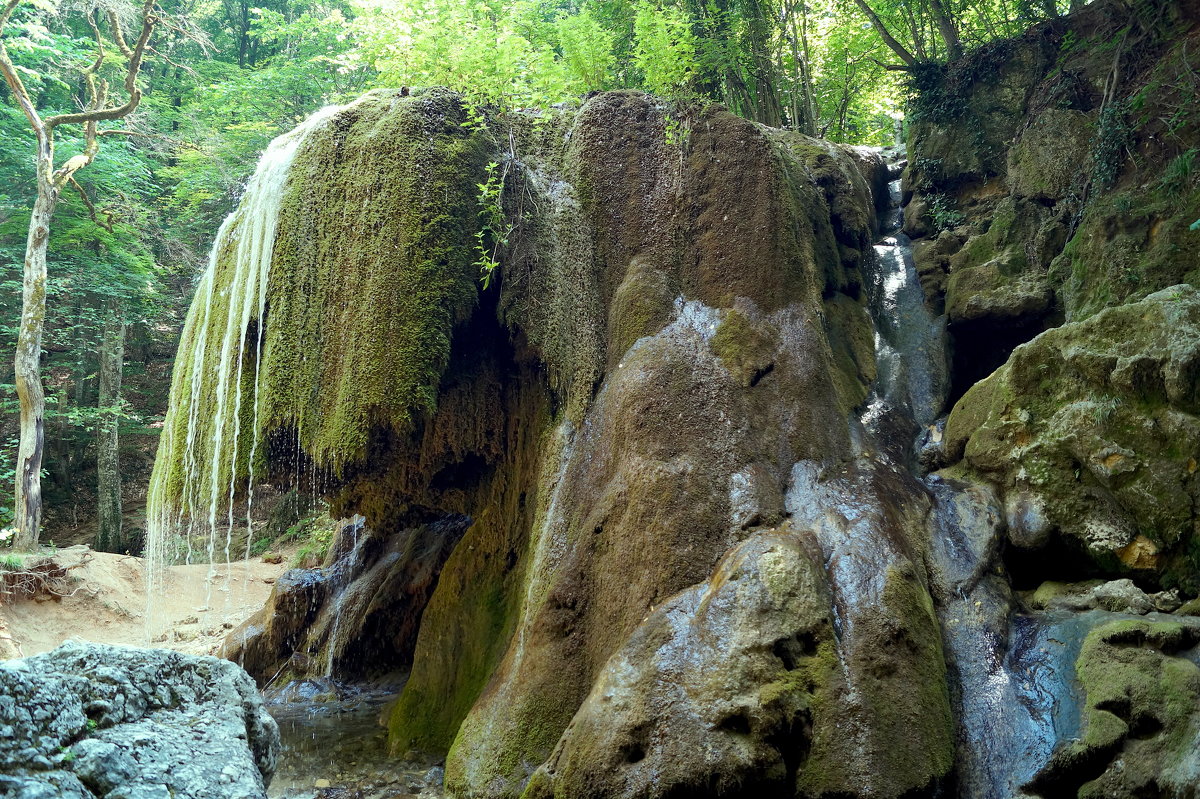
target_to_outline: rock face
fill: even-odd
[[[931,601],[921,571],[920,498],[911,484],[890,500],[874,478],[853,423],[875,376],[872,328],[862,288],[888,171],[880,156],[750,124],[716,107],[669,106],[638,92],[608,93],[544,117],[511,117],[504,208],[516,221],[496,281],[473,310],[461,299],[472,286],[460,212],[474,201],[462,188],[484,181],[483,138],[462,122],[463,109],[445,92],[383,93],[311,122],[291,164],[267,291],[259,386],[266,396],[240,405],[261,409],[230,440],[259,438],[271,479],[320,472],[335,508],[365,516],[361,538],[317,572],[293,572],[279,585],[272,609],[233,636],[225,649],[265,681],[284,668],[348,674],[364,652],[380,671],[411,665],[412,674],[390,718],[394,747],[446,753],[446,785],[458,796],[517,796],[558,747],[563,754],[543,771],[539,789],[569,796],[584,779],[596,795],[625,790],[587,770],[620,754],[566,768],[581,740],[567,731],[589,723],[588,696],[621,657],[643,659],[669,605],[674,616],[708,612],[688,598],[710,591],[724,598],[703,621],[716,639],[692,660],[697,678],[720,671],[743,698],[724,729],[682,724],[669,712],[651,720],[663,748],[648,754],[644,769],[707,743],[710,755],[671,764],[689,786],[756,780],[800,794],[846,791],[885,798],[935,788],[952,768],[951,716]],[[875,497],[872,513],[827,524],[816,510],[801,525],[780,526],[821,491],[822,475],[841,475]],[[407,282],[433,292],[416,307],[355,311],[347,286],[376,286],[386,303],[406,303]],[[671,664],[645,661],[641,701],[659,708],[655,673]],[[360,223],[347,224],[339,199],[374,195]],[[234,408],[249,369],[213,381]],[[160,455],[168,488],[185,472],[166,442]],[[218,250],[212,280],[242,272],[235,255]],[[857,580],[851,564],[867,556],[883,568],[878,579]],[[605,740],[616,746],[634,721],[615,718]],[[220,479],[254,467],[253,459],[215,466]],[[815,565],[824,558],[843,564],[832,583]],[[343,404],[334,388],[350,372],[356,387]],[[394,161],[396,184],[367,167]],[[389,356],[374,358],[360,344],[379,340]],[[731,646],[754,658],[729,670]],[[723,588],[733,563],[746,581]],[[838,535],[841,523],[855,526],[852,545]],[[757,630],[748,620],[775,614],[778,619]],[[345,361],[343,344],[364,357]],[[835,635],[834,609],[847,636]],[[350,583],[334,590],[343,567]]]
[[[128,799],[265,799],[266,787],[274,773],[279,747],[278,727],[266,712],[251,678],[229,661],[165,651],[69,643],[49,653],[0,664],[0,796]]]
[[[945,303],[954,340],[957,395],[1001,364],[1014,347],[1063,320],[1081,320],[1110,306],[1136,300],[1178,283],[1196,283],[1195,232],[1189,230],[1200,195],[1192,163],[1200,143],[1195,122],[1175,114],[1177,79],[1196,68],[1190,44],[1200,17],[1195,2],[1147,3],[1095,2],[1075,14],[1040,24],[1016,39],[992,43],[944,69],[936,68],[922,78],[923,94],[911,116],[910,165],[905,176],[908,230],[929,239],[917,245],[918,264],[934,303]],[[1122,48],[1125,36],[1137,36],[1137,48]]]
[[[635,91],[596,94],[578,106],[488,120],[491,135],[467,124],[461,101],[444,91],[373,93],[310,124],[291,165],[262,308],[247,316],[246,340],[266,342],[210,377],[176,377],[180,392],[242,410],[229,463],[192,456],[181,420],[160,454],[168,489],[198,463],[200,486],[257,475],[327,496],[336,512],[362,514],[365,526],[320,570],[290,573],[269,610],[227,643],[261,681],[290,665],[298,672],[412,669],[388,722],[392,748],[445,755],[447,792],[456,797],[916,797],[956,790],[973,799],[1002,799],[1065,785],[1144,794],[1157,766],[1163,787],[1185,784],[1191,716],[1141,684],[1154,667],[1180,672],[1169,695],[1190,697],[1191,632],[1178,634],[1129,674],[1110,675],[1097,662],[1130,656],[1107,626],[1132,620],[1156,626],[1195,596],[1200,298],[1179,266],[1181,212],[1154,218],[1144,241],[1165,259],[1153,279],[1100,301],[1093,265],[1067,282],[1063,259],[1085,256],[1111,179],[1091,143],[1101,110],[1088,80],[1071,92],[1058,62],[1094,66],[1070,38],[1107,36],[1110,14],[1092,8],[951,67],[940,98],[914,126],[903,224],[919,240],[909,261],[905,236],[890,238],[887,272],[873,249],[889,170],[878,155],[752,124],[714,106],[672,105]],[[1193,30],[1190,6],[1174,3],[1157,22],[1138,17],[1157,54],[1183,56],[1161,32]],[[1166,733],[1152,741],[1133,715],[1112,735],[1115,696],[1126,684]],[[487,211],[512,228],[477,230],[479,188],[492,175],[506,186]],[[476,240],[501,260],[487,291],[475,286]],[[947,322],[955,346],[947,421],[943,357]],[[217,250],[212,280],[238,272],[235,254]],[[1147,766],[1123,772],[1100,761],[1120,750]],[[202,335],[189,336],[189,363],[210,364]],[[168,517],[187,516],[187,497],[168,493]],[[1045,579],[1083,584],[1083,588],[1034,590]]]
[[[1157,292],[1138,302],[1107,309],[1085,321],[1062,325],[1017,348],[1006,365],[968,391],[952,410],[944,435],[948,454],[997,483],[1011,499],[1009,529],[1013,542],[1033,550],[1052,544],[1051,535],[1107,573],[1132,574],[1195,594],[1200,588],[1200,567],[1194,543],[1200,536],[1195,508],[1200,501],[1200,480],[1196,463],[1200,444],[1200,291],[1187,284]]]

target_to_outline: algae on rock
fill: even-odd
[[[1200,531],[1194,510],[1200,498],[1196,456],[1200,449],[1200,291],[1186,284],[1158,292],[1139,302],[1107,309],[1085,321],[1062,325],[1018,348],[1005,366],[973,388],[955,405],[946,427],[946,447],[953,461],[964,457],[967,464],[1011,493],[1024,492],[1039,498],[1048,524],[1095,568],[1107,573],[1129,573],[1194,592],[1200,589],[1200,564],[1195,560]]]

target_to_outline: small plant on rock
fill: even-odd
[[[929,207],[928,214],[938,232],[955,228],[963,224],[966,220],[966,216],[955,208],[952,199],[944,195],[936,195],[929,200]]]

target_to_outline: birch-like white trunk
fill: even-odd
[[[51,181],[52,148],[39,145],[38,164],[38,194],[30,221],[23,274],[22,309],[14,364],[16,389],[20,405],[20,440],[15,481],[15,524],[17,531],[13,546],[18,550],[33,551],[38,547],[42,520],[41,477],[44,449],[44,428],[45,396],[40,373],[40,362],[46,306],[47,254],[50,225],[59,197],[59,190]]]

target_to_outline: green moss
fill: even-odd
[[[846,739],[839,731],[839,717],[842,711],[839,695],[844,692],[845,687],[835,641],[831,639],[819,644],[814,656],[801,660],[797,669],[786,674],[782,680],[768,684],[760,690],[762,705],[767,706],[783,697],[807,696],[813,727],[810,754],[797,773],[796,787],[798,794],[817,796],[844,787]]]
[[[481,343],[466,335],[460,337],[465,364],[455,361],[443,382],[440,408],[427,427],[419,450],[394,452],[397,463],[386,470],[386,477],[369,476],[347,489],[347,501],[383,513],[404,501],[470,515],[474,521],[443,567],[422,620],[415,647],[412,672],[388,720],[390,748],[399,754],[412,750],[444,755],[508,649],[527,591],[534,556],[529,547],[536,510],[546,501],[540,452],[558,453],[545,431],[551,428],[548,394],[539,369],[528,363],[516,377],[498,373],[496,362],[483,355]],[[428,486],[430,473],[453,471],[467,452],[492,465],[477,484],[441,490]]]
[[[866,400],[876,376],[876,368],[874,346],[874,328],[864,305],[839,292],[824,302],[826,332],[832,350],[834,369],[831,373],[837,393],[841,412],[847,416],[861,405]]]
[[[1030,595],[1028,601],[1030,606],[1035,609],[1047,609],[1053,606],[1058,600],[1084,594],[1104,582],[1098,579],[1077,583],[1068,583],[1053,581],[1045,581]]]
[[[1195,591],[1200,553],[1191,518],[1197,481],[1194,453],[1200,444],[1200,405],[1194,363],[1200,343],[1200,303],[1192,286],[1178,286],[1134,304],[1110,308],[1086,320],[1050,330],[1015,350],[1008,363],[967,392],[952,410],[946,429],[947,454],[953,459],[964,456],[972,469],[986,474],[1003,488],[1031,489],[1042,496],[1051,525],[1105,573],[1153,577],[1163,586]]]
[[[1150,784],[1173,796],[1181,778],[1191,787],[1188,763],[1194,756],[1200,722],[1200,666],[1178,654],[1194,646],[1200,638],[1200,630],[1193,626],[1144,620],[1115,621],[1092,630],[1085,639],[1075,669],[1086,696],[1083,713],[1084,729],[1080,739],[1056,753],[1037,781],[1043,789],[1052,788],[1060,795],[1127,797],[1141,795],[1139,788]]]
[[[405,434],[435,409],[438,384],[449,358],[452,330],[476,304],[472,246],[475,227],[475,182],[486,160],[487,146],[481,136],[460,125],[466,118],[458,97],[441,91],[419,92],[410,97],[383,90],[372,93],[312,127],[296,151],[283,192],[267,290],[266,319],[259,319],[256,287],[235,285],[239,241],[251,239],[249,209],[241,207],[230,220],[211,274],[201,283],[182,337],[171,392],[171,414],[160,445],[150,504],[157,523],[224,515],[229,492],[240,493],[251,473],[265,474],[268,449],[284,440],[291,459],[300,448],[317,473],[338,473],[364,456],[369,435],[383,429]],[[222,348],[241,359],[225,371],[220,367]],[[227,324],[235,311],[247,322]]]
[[[616,290],[609,311],[608,350],[613,358],[621,358],[638,339],[659,332],[671,319],[676,292],[668,275],[644,258],[635,258],[628,268],[625,278]]]
[[[840,664],[835,647],[822,645],[802,672],[764,690],[783,691],[803,688],[811,693],[812,748],[797,777],[798,796],[818,796],[852,794],[863,774],[886,775],[888,785],[927,789],[944,779],[954,764],[954,733],[940,636],[930,597],[909,567],[892,566],[887,571],[879,611],[856,618],[856,637],[866,637],[851,652],[842,654],[851,662]],[[862,734],[846,734],[847,723],[861,725]],[[855,682],[852,688],[846,685],[842,675],[851,674]],[[856,696],[852,704],[845,701],[849,691]]]
[[[1134,301],[1166,287],[1182,283],[1200,283],[1200,264],[1194,256],[1200,234],[1189,227],[1195,216],[1183,210],[1200,206],[1200,190],[1193,190],[1186,196],[1176,196],[1161,184],[1152,182],[1102,197],[1088,206],[1073,237],[1053,264],[1052,277],[1063,286],[1061,291],[1068,319],[1083,320],[1110,306]]]
[[[397,92],[379,92],[348,107],[306,140],[295,160],[284,198],[269,296],[263,410],[264,428],[295,428],[301,446],[318,464],[338,469],[364,455],[368,433],[379,426],[403,433],[435,409],[438,383],[449,359],[452,328],[475,306],[476,288],[472,249],[475,220],[475,185],[486,157],[485,141],[462,126],[467,117],[457,96],[433,92],[402,98]]]
[[[737,309],[730,309],[725,313],[709,343],[712,352],[720,358],[727,369],[743,386],[750,386],[772,363],[779,346],[778,337],[774,330],[753,322],[746,314]]]
[[[950,707],[940,632],[930,595],[913,572],[892,565],[886,573],[882,602],[896,621],[900,639],[910,652],[899,661],[897,673],[867,686],[866,702],[885,739],[893,741],[895,745],[886,749],[890,768],[883,768],[881,773],[908,773],[912,775],[900,784],[921,785],[948,775],[954,761],[954,725]]]
[[[485,686],[508,643],[515,620],[516,601],[513,578],[488,564],[499,554],[485,538],[495,534],[495,520],[484,517],[474,524],[444,567],[437,594],[428,611],[431,623],[448,613],[455,615],[456,657],[447,660],[441,652],[430,652],[430,640],[448,632],[436,629],[430,623],[422,626],[417,645],[416,669],[390,714],[388,726],[391,749],[400,755],[412,751],[435,753],[447,752],[461,723]]]

